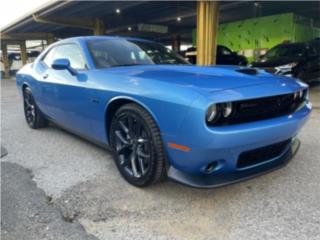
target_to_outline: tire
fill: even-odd
[[[109,134],[110,144],[112,148],[115,162],[119,171],[126,181],[135,186],[140,187],[145,187],[156,183],[163,179],[166,175],[166,170],[165,166],[166,160],[161,137],[160,132],[154,120],[150,114],[138,105],[129,103],[123,106],[118,109],[113,117],[110,128]]]
[[[24,110],[25,118],[27,123],[30,128],[35,129],[42,128],[48,126],[48,121],[43,115],[37,106],[32,94],[32,93],[29,87],[26,87],[23,91]]]

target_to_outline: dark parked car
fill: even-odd
[[[254,67],[262,68],[269,72],[281,75],[289,76],[298,78],[306,82],[310,82],[314,80],[320,80],[320,40],[314,40],[314,41],[303,43],[294,43],[280,44],[269,50],[265,55],[261,56],[260,60],[252,64],[253,68]]]
[[[225,65],[236,65],[245,66],[249,63],[248,62],[245,56],[239,55],[235,52],[232,51],[228,48],[224,46],[218,44],[217,49],[217,55],[216,64]],[[196,64],[196,49],[195,47],[191,47],[186,51],[185,56],[190,63],[195,64]]]

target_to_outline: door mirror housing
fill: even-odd
[[[67,70],[69,71],[71,75],[77,75],[77,71],[71,67],[70,62],[68,59],[62,58],[60,59],[55,59],[52,64],[51,67],[55,70]]]
[[[56,70],[67,70],[70,66],[70,61],[68,59],[64,59],[63,58],[59,59],[55,59],[52,64],[51,67]]]

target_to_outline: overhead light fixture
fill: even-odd
[[[116,10],[117,15],[118,14],[122,13],[121,12],[121,11],[118,7]]]
[[[128,31],[132,31],[132,29],[130,25],[128,28]]]
[[[254,6],[257,7],[259,6],[259,3],[258,2],[254,2]]]
[[[177,21],[180,22],[181,21],[181,17],[177,17]]]

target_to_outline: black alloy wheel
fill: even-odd
[[[27,124],[28,122],[29,127],[35,129],[44,127],[48,125],[48,122],[44,117],[37,107],[37,106],[32,95],[30,88],[26,87],[23,92],[24,108],[25,117]]]
[[[165,174],[165,158],[160,133],[156,124],[151,115],[138,105],[134,104],[126,104],[118,110],[113,118],[110,129],[110,142],[114,152],[114,156],[116,164],[122,176],[131,184],[141,187],[149,185],[159,181]]]

